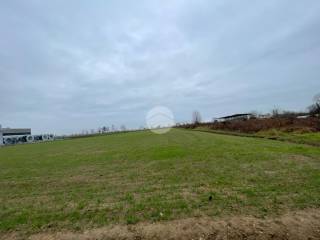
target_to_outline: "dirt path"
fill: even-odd
[[[105,239],[138,240],[142,239],[151,240],[189,240],[193,239],[202,240],[227,239],[288,239],[292,240],[301,239],[320,239],[320,209],[313,209],[292,213],[276,218],[260,219],[252,217],[235,217],[218,220],[213,220],[209,218],[177,220],[173,221],[151,224],[153,223],[140,223],[136,225],[116,225],[97,229],[93,229],[78,233],[74,232],[60,232],[54,233],[48,232],[36,234],[26,238],[16,233],[10,233],[0,239],[13,240],[21,239],[38,240],[101,240]]]

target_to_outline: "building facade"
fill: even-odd
[[[27,138],[26,137],[30,135],[31,135],[31,129],[29,128],[2,128],[0,124],[0,145],[4,145],[6,140],[11,137],[16,138],[20,137],[19,136]]]

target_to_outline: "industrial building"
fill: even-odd
[[[0,124],[0,146],[5,145],[11,145],[21,143],[30,143],[34,142],[41,141],[53,140],[54,138],[53,134],[35,135],[31,135],[31,129],[29,128],[2,128]]]
[[[231,115],[218,118],[214,119],[214,121],[223,122],[227,121],[240,120],[246,120],[254,117],[254,115],[249,113],[245,113],[243,114],[235,114]]]

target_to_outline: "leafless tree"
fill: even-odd
[[[126,131],[126,127],[123,123],[120,127],[121,132],[122,131]]]
[[[258,111],[254,110],[250,112],[251,116],[250,115],[250,119],[254,119],[259,117],[260,113]]]
[[[308,108],[311,115],[316,116],[314,115],[319,115],[320,113],[320,93],[318,94],[313,97],[313,101],[314,103],[310,106]]]
[[[272,117],[276,118],[280,116],[281,114],[281,110],[280,109],[275,107],[271,112],[272,116]]]
[[[201,115],[199,111],[195,110],[194,112],[193,110],[192,117],[192,123],[197,124],[199,124],[201,121]]]
[[[313,99],[314,103],[318,105],[320,105],[320,93],[319,93],[317,94],[313,97]]]

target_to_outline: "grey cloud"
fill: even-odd
[[[315,0],[299,2],[271,0],[262,2],[221,0],[217,1],[202,0],[178,1],[123,1],[50,1],[31,0],[27,1],[4,1],[0,3],[0,86],[1,90],[0,107],[0,123],[5,126],[20,127],[32,127],[35,132],[45,132],[68,133],[97,127],[102,125],[123,124],[133,127],[143,126],[146,112],[155,105],[164,105],[172,109],[178,122],[189,120],[192,110],[199,109],[206,120],[224,114],[253,110],[268,111],[275,106],[299,111],[307,106],[320,87],[319,72],[320,35],[317,30],[320,24],[320,3]]]

